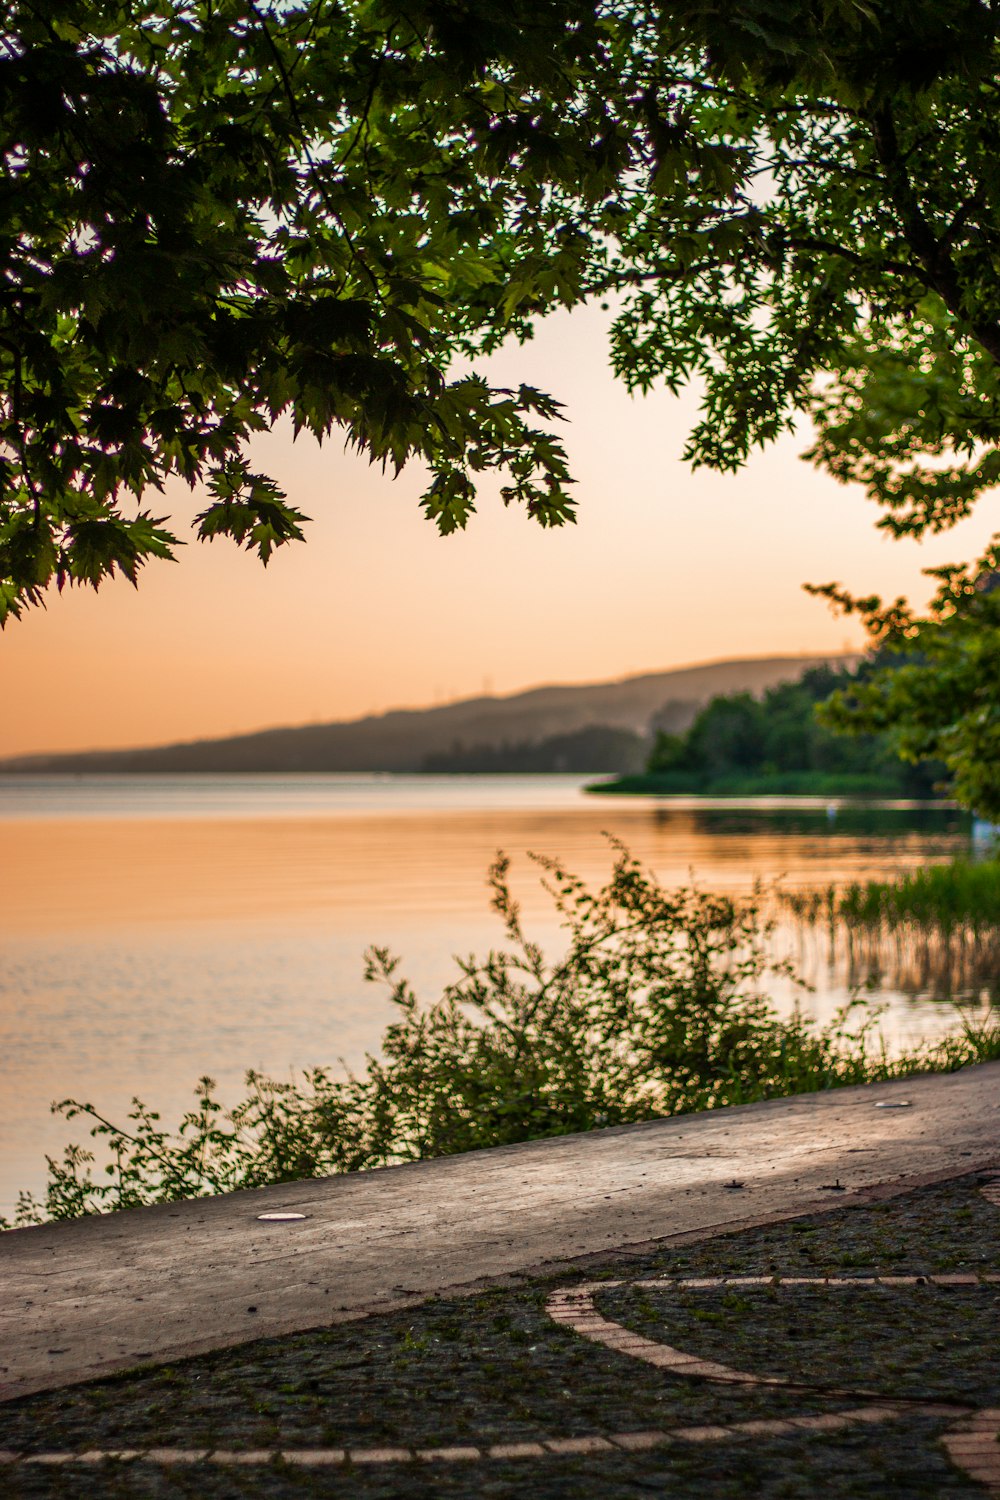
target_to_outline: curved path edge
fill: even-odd
[[[0,1399],[7,1400],[129,1369],[398,1309],[438,1294],[462,1294],[524,1276],[720,1234],[898,1194],[917,1186],[1000,1166],[1000,1062],[958,1072],[794,1097],[435,1160],[0,1234]],[[263,1223],[257,1215],[284,1210],[306,1216],[288,1223]]]

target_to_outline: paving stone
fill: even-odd
[[[164,1448],[151,1448],[145,1451],[144,1455],[147,1461],[167,1465],[180,1465],[198,1463],[210,1457],[210,1451],[206,1449],[198,1450],[162,1447]]]
[[[274,1462],[275,1452],[269,1449],[248,1450],[240,1451],[216,1449],[211,1453],[211,1461],[215,1464],[229,1466],[258,1466]]]
[[[349,1451],[350,1461],[355,1464],[387,1464],[413,1460],[415,1455],[412,1449],[399,1447],[392,1448],[353,1449]],[[427,1457],[425,1453],[420,1457]]]
[[[419,1450],[415,1457],[426,1461],[459,1462],[472,1461],[483,1457],[482,1452],[478,1447],[461,1446]]]
[[[718,1425],[675,1429],[670,1436],[682,1441],[695,1443],[725,1441],[733,1435],[733,1431],[730,1427]]]
[[[666,1433],[654,1430],[645,1432],[619,1433],[613,1435],[612,1440],[614,1446],[629,1452],[640,1452],[660,1447],[669,1441]]]
[[[734,1434],[749,1435],[776,1434],[783,1435],[793,1430],[787,1420],[779,1419],[759,1419],[734,1425],[729,1431]]]
[[[492,1445],[486,1452],[488,1457],[492,1459],[512,1459],[545,1458],[546,1448],[540,1443],[509,1443]]]
[[[345,1449],[319,1449],[315,1450],[297,1451],[291,1450],[281,1452],[280,1457],[285,1463],[304,1467],[336,1467],[346,1463],[347,1453]],[[412,1453],[408,1450],[373,1450],[377,1452],[396,1452],[412,1458]],[[356,1453],[352,1455],[354,1462],[362,1461]]]
[[[608,1439],[598,1436],[585,1436],[576,1438],[556,1439],[546,1439],[544,1446],[550,1452],[557,1454],[587,1454],[611,1449],[613,1445]]]

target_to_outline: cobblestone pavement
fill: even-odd
[[[0,1493],[14,1497],[307,1496],[553,1500],[658,1495],[685,1500],[757,1496],[772,1500],[871,1500],[1000,1495],[1000,1177],[980,1175],[868,1206],[850,1208],[641,1255],[615,1255],[602,1265],[521,1281],[472,1297],[435,1299],[415,1309],[236,1348],[0,1406]]]

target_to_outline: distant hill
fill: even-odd
[[[759,693],[778,682],[792,680],[820,661],[848,662],[854,658],[829,656],[760,658],[726,661],[588,685],[543,687],[503,697],[480,697],[431,708],[397,710],[356,720],[270,729],[238,736],[139,749],[30,756],[0,762],[0,774],[97,772],[103,773],[419,771],[430,758],[450,752],[460,745],[493,745],[538,741],[600,725],[646,734],[653,716],[680,731],[689,724],[700,706],[717,694],[744,691]]]

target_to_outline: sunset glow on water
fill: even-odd
[[[527,851],[556,857],[591,883],[607,878],[613,857],[605,833],[614,834],[668,886],[696,880],[704,889],[747,891],[756,877],[798,888],[898,872],[964,849],[968,835],[941,815],[918,828],[900,812],[881,831],[851,831],[826,818],[825,804],[787,803],[779,816],[762,808],[585,797],[580,777],[385,777],[57,779],[0,783],[0,825],[8,851],[0,944],[0,1213],[21,1187],[41,1187],[45,1155],[82,1133],[47,1113],[50,1100],[75,1095],[120,1116],[135,1092],[173,1121],[186,1106],[194,1080],[207,1071],[232,1100],[248,1066],[286,1077],[293,1068],[360,1060],[377,1042],[392,1009],[382,992],[362,983],[362,954],[371,942],[390,945],[424,1000],[434,998],[454,973],[453,955],[484,951],[503,936],[488,907],[485,873],[499,848],[508,851],[529,930],[552,956],[561,951],[561,936]],[[889,995],[895,1029],[912,1037],[936,1023],[932,1009]],[[819,970],[806,1006],[824,1017],[847,996],[842,984]]]

